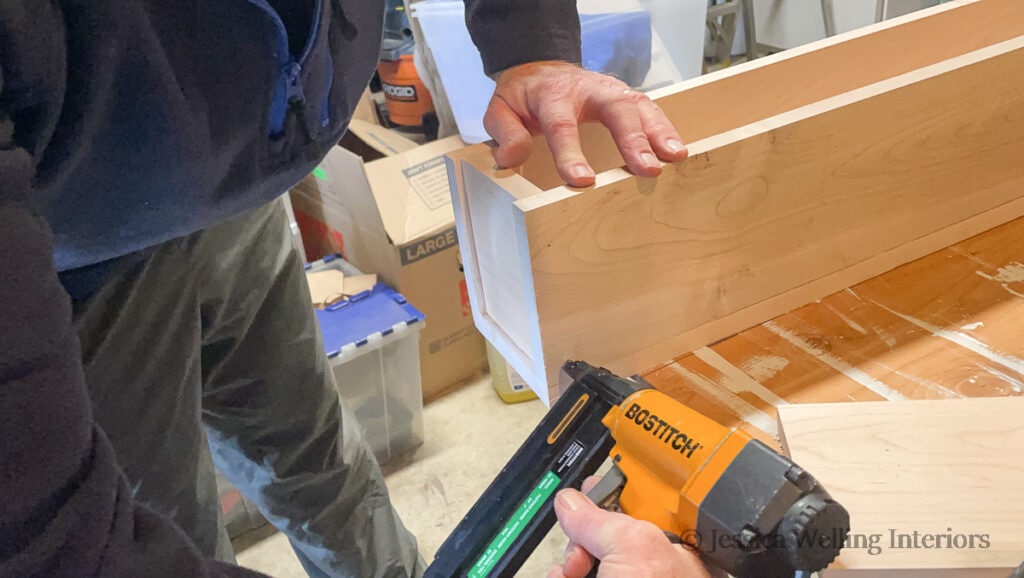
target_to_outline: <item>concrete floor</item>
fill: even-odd
[[[426,442],[419,448],[384,465],[384,469],[392,499],[408,528],[417,536],[423,556],[429,562],[444,540],[545,414],[547,409],[537,400],[511,405],[504,404],[492,388],[488,376],[424,407]],[[236,543],[238,563],[278,578],[298,578],[306,576],[285,537],[278,533],[265,532],[244,537]],[[554,564],[561,562],[566,539],[556,526],[519,573],[521,577],[543,577]]]

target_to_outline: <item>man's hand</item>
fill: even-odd
[[[485,128],[499,145],[494,154],[498,165],[508,168],[520,166],[530,155],[531,135],[543,133],[547,138],[561,176],[571,186],[584,187],[593,185],[596,176],[581,151],[578,124],[588,122],[601,122],[608,128],[630,170],[639,176],[652,177],[661,173],[660,159],[667,162],[681,161],[687,157],[687,151],[680,137],[662,111],[645,94],[634,91],[617,79],[585,70],[566,62],[548,61],[524,64],[504,71],[498,78],[495,92],[484,119]]]
[[[657,527],[650,523],[634,519],[624,514],[605,511],[596,506],[583,494],[574,490],[563,490],[556,496],[555,509],[560,525],[571,541],[566,550],[563,564],[552,569],[546,578],[584,578],[591,569],[594,556],[601,561],[598,573],[599,578],[641,578],[645,577],[710,578],[699,558],[693,552],[671,543]],[[596,484],[596,479],[592,478],[583,484],[585,489]]]

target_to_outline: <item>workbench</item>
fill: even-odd
[[[775,447],[779,444],[776,407],[782,404],[1004,396],[1024,396],[1024,217],[929,255],[718,342],[643,372],[643,376],[654,386],[721,423],[740,427]]]
[[[1024,420],[1002,405],[992,407],[992,413],[967,412],[931,429],[902,420],[898,411],[875,411],[876,421],[866,415],[861,429],[852,430],[834,419],[816,425],[794,424],[789,413],[780,432],[777,407],[790,404],[1024,396],[1024,218],[1019,218],[642,373],[655,387],[717,421],[744,430],[813,470],[850,509],[857,537],[825,576],[927,576],[931,578],[1003,578],[1008,572],[997,567],[1024,560],[1009,553],[1019,541],[1019,498],[1015,500],[1024,456],[1019,426]],[[960,533],[972,528],[1001,543],[992,550],[895,549],[885,528]],[[882,548],[870,555],[865,549],[866,537],[874,534]],[[802,413],[818,415],[821,406]],[[942,441],[926,441],[932,435],[942,436]]]

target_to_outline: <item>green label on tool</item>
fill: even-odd
[[[469,578],[485,578],[540,509],[541,505],[547,501],[559,484],[560,478],[554,473],[549,471],[531,492],[512,517],[489,545],[483,554],[476,562],[468,574]]]
[[[318,166],[312,170],[312,174],[317,178],[322,180],[326,180],[328,179],[326,171],[322,167]]]

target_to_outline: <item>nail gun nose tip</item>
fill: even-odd
[[[578,360],[567,360],[563,365],[562,370],[567,376],[574,380],[578,379],[587,371],[587,364]]]

